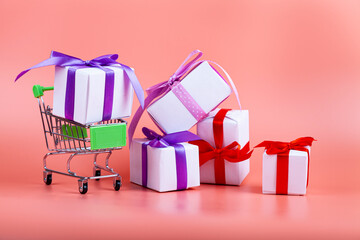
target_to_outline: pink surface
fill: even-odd
[[[360,3],[356,1],[171,1],[31,1],[0,1],[0,65],[2,113],[0,123],[1,132],[0,145],[1,156],[0,193],[0,239],[62,239],[66,238],[153,239],[225,239],[292,238],[360,239],[360,193],[359,162],[360,118],[359,104],[360,76]],[[53,85],[54,68],[34,70],[14,84],[13,80],[19,72],[48,57],[52,49],[86,59],[109,53],[119,53],[121,62],[133,66],[144,89],[170,77],[188,53],[199,47],[205,54],[205,58],[218,62],[230,73],[238,88],[243,108],[250,111],[250,141],[253,146],[265,139],[289,141],[302,136],[314,136],[318,141],[312,146],[309,187],[305,197],[261,195],[262,150],[256,150],[252,156],[250,173],[241,187],[203,185],[193,190],[160,194],[129,183],[129,162],[128,149],[114,153],[112,165],[124,177],[124,187],[118,192],[113,192],[110,180],[89,183],[89,193],[85,196],[78,194],[76,180],[54,175],[53,186],[45,186],[42,181],[42,156],[46,152],[37,104],[30,90],[33,84]],[[91,160],[83,158],[74,161],[74,167],[84,172],[91,172]],[[64,158],[51,161],[49,166],[65,168]],[[236,99],[232,96],[221,107],[236,107]],[[154,126],[147,115],[139,126]],[[135,101],[133,111],[140,105]],[[138,130],[136,137],[142,136]]]

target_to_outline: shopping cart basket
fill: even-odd
[[[43,158],[43,179],[46,185],[52,184],[52,173],[60,174],[72,177],[78,178],[79,192],[84,195],[88,190],[88,180],[94,179],[99,180],[102,178],[113,178],[113,185],[115,190],[118,191],[122,185],[121,176],[109,167],[109,159],[113,150],[119,150],[126,145],[126,121],[119,119],[104,121],[88,125],[83,125],[79,123],[53,115],[51,107],[45,105],[43,98],[44,91],[53,90],[53,87],[43,87],[39,85],[34,85],[33,90],[34,96],[38,101],[43,128],[45,137],[46,145],[49,151]],[[94,153],[94,161],[93,176],[81,176],[70,170],[71,161],[75,156],[84,155],[89,155]],[[67,161],[67,173],[51,169],[47,167],[47,157],[54,155],[60,155],[63,154],[70,154]],[[98,165],[97,158],[99,154],[106,154],[105,162],[105,166]],[[100,170],[108,171],[109,175],[102,175]]]

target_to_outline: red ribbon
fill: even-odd
[[[276,194],[288,194],[288,182],[289,160],[289,154],[290,150],[294,150],[307,152],[308,156],[308,165],[307,184],[308,186],[309,176],[309,164],[310,160],[309,151],[305,146],[312,146],[312,142],[315,141],[313,137],[302,137],[290,142],[268,141],[264,141],[256,146],[254,148],[261,147],[265,147],[267,154],[277,154],[277,165],[276,188]]]
[[[225,160],[232,162],[240,162],[249,159],[253,151],[250,151],[249,142],[241,149],[241,147],[239,143],[235,141],[227,146],[223,147],[223,140],[224,136],[223,131],[223,122],[227,113],[231,109],[220,109],[218,113],[215,116],[213,122],[213,132],[215,143],[215,148],[211,146],[207,141],[201,140],[191,141],[190,143],[198,146],[199,150],[200,166],[212,159],[215,159],[214,167],[215,173],[215,180],[216,184],[226,184],[225,171]]]

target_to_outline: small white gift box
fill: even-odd
[[[310,147],[315,139],[311,137],[301,137],[290,142],[270,141],[263,141],[254,148],[262,147],[266,148],[263,155],[263,180],[262,189],[264,194],[276,194],[299,195],[305,195],[307,186],[308,185],[309,175]]]
[[[89,124],[103,120],[104,108],[104,102],[107,101],[107,102],[111,101],[107,96],[112,95],[112,99],[112,103],[107,103],[108,107],[110,106],[110,119],[115,119],[129,117],[131,113],[133,98],[133,88],[130,82],[127,78],[124,78],[124,72],[120,67],[112,66],[110,67],[106,66],[102,67],[114,71],[113,91],[106,94],[105,71],[99,68],[87,67],[76,69],[75,76],[75,85],[73,94],[74,96],[73,103],[67,103],[67,95],[72,90],[68,88],[67,89],[69,69],[74,67],[62,67],[56,66],[55,73],[53,104],[53,114],[67,119],[65,105],[68,104],[73,105],[72,120],[84,124]]]
[[[166,94],[151,104],[147,109],[148,112],[155,123],[167,133],[173,133],[188,130],[215,108],[231,94],[231,89],[224,79],[219,74],[206,60],[197,66]]]
[[[149,141],[148,139],[133,139],[130,149],[130,181],[136,184],[141,185],[159,192],[163,192],[179,190],[179,186],[182,185],[181,189],[186,189],[199,186],[200,184],[199,167],[199,151],[197,146],[186,143],[178,143],[184,148],[186,157],[186,168],[182,171],[186,173],[186,176],[179,177],[176,149],[172,146],[159,148],[146,145]],[[144,152],[145,150],[146,158],[144,159]],[[145,165],[143,160],[145,160]]]
[[[309,164],[308,153],[305,151],[290,150],[288,157],[288,171],[287,176],[288,180],[287,185],[287,195],[305,195],[306,193],[308,178],[308,168]],[[263,159],[263,166],[262,189],[263,194],[277,194],[277,184],[279,184],[277,181],[277,166],[278,154],[268,154],[264,150]],[[305,147],[310,151],[310,146]]]
[[[223,147],[226,147],[235,141],[239,143],[242,149],[249,143],[249,114],[248,110],[231,110],[227,112],[223,122]],[[248,174],[250,169],[250,160],[248,159],[238,162],[230,162],[225,159],[225,184],[230,185],[240,185]],[[197,124],[197,135],[202,139],[209,143],[212,147],[216,148],[214,138],[213,123],[215,115],[219,112],[219,108],[211,112],[210,112],[208,117]],[[200,179],[201,183],[208,183],[215,184],[215,159],[212,159],[203,164],[200,168]]]

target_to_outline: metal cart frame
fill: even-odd
[[[84,194],[88,192],[88,180],[99,180],[103,178],[113,178],[113,185],[115,190],[118,191],[122,184],[122,177],[109,166],[109,159],[113,151],[122,149],[122,147],[115,147],[103,149],[91,149],[91,139],[87,137],[87,130],[93,126],[112,125],[122,123],[127,123],[123,119],[116,119],[103,121],[88,125],[84,125],[67,119],[56,116],[52,114],[52,109],[50,106],[46,106],[42,96],[44,91],[48,91],[53,90],[53,87],[43,87],[39,85],[34,85],[33,90],[35,98],[37,98],[42,122],[46,145],[49,151],[43,158],[43,165],[44,169],[43,174],[43,180],[46,185],[50,185],[52,182],[52,173],[78,178],[79,193]],[[90,155],[94,153],[93,170],[93,176],[81,176],[71,170],[71,162],[74,157],[82,155]],[[70,154],[67,161],[67,172],[63,172],[48,168],[47,165],[47,161],[48,157],[56,155],[62,155],[65,154]],[[107,154],[105,160],[105,166],[102,166],[97,163],[97,157],[101,154]],[[101,175],[101,170],[110,173],[107,175]]]

